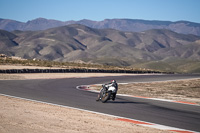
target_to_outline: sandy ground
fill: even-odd
[[[4,96],[0,96],[0,132],[3,133],[79,133],[77,132],[86,133],[103,133],[101,132],[108,133],[112,132],[119,133],[166,133],[170,131],[165,131],[152,128],[149,128],[141,126],[126,122],[119,121],[112,117],[100,115],[83,111],[61,107],[40,103],[13,98],[8,97]]]
[[[138,96],[141,96],[154,98],[167,99],[178,101],[183,101],[187,102],[196,103],[200,105],[200,79],[191,79],[189,80],[168,81],[161,82],[143,83],[136,83],[125,85],[118,86],[122,88],[120,92],[119,90],[119,93],[130,94]]]
[[[159,82],[143,83],[132,83],[124,85],[119,84],[119,88],[118,93],[121,94],[126,94],[135,96],[139,96],[146,97],[164,99],[168,99],[176,101],[180,101],[193,103],[198,104],[200,105],[200,79],[188,79],[190,80],[186,80],[168,81]],[[90,89],[99,90],[100,87],[101,89],[101,86],[91,86]]]
[[[126,74],[122,74],[110,73],[41,73],[39,74],[34,73],[30,74],[0,74],[0,80],[16,80],[14,79],[18,80],[31,79],[48,79],[65,78],[69,78],[86,77],[93,77],[110,76],[119,76],[126,75]],[[135,74],[127,74],[128,75],[137,75]]]

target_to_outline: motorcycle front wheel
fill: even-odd
[[[110,98],[111,94],[111,92],[104,92],[106,93],[102,93],[101,96],[101,102],[104,103]]]

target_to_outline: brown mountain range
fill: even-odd
[[[81,61],[93,63],[122,66],[128,66],[140,68],[145,68],[156,69],[166,71],[189,72],[200,72],[200,36],[180,34],[166,29],[157,29],[140,32],[125,32],[112,29],[96,29],[81,25],[74,24],[40,31],[18,31],[8,32],[0,29],[0,53],[17,56],[30,59],[36,58],[39,59],[61,61]]]

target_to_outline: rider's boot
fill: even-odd
[[[114,101],[116,97],[116,94],[113,94],[112,100]]]

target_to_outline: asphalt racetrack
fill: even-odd
[[[200,78],[200,75],[178,75],[145,75],[129,76],[107,77],[78,78],[55,79],[25,80],[0,80],[0,93],[3,94],[35,100],[45,102],[62,105],[103,113],[134,119],[145,121],[168,126],[189,130],[193,131],[200,132],[200,106],[197,106],[184,104],[153,100],[137,98],[121,96],[117,96],[116,101],[109,101],[106,103],[96,102],[97,93],[83,91],[76,89],[77,86],[82,85],[98,84],[107,83],[114,79],[121,83],[132,82],[146,82],[157,81],[174,80],[181,79]]]

